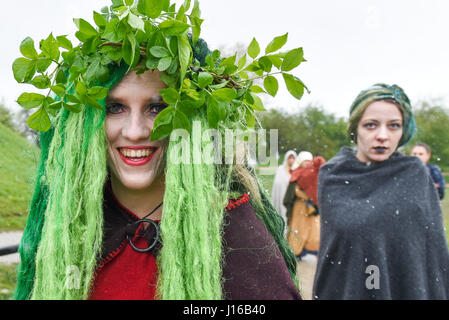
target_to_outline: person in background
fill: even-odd
[[[348,133],[356,144],[356,149],[344,147],[320,169],[318,189],[318,202],[322,224],[318,262],[314,283],[313,299],[375,300],[396,299],[404,300],[449,299],[449,253],[440,203],[432,179],[418,158],[401,154],[396,150],[412,139],[416,126],[409,98],[398,85],[375,84],[360,93],[351,106]]]
[[[272,202],[278,213],[281,215],[287,225],[287,220],[286,213],[287,209],[283,204],[283,199],[289,183],[290,177],[290,171],[293,164],[297,155],[295,151],[291,150],[285,154],[284,160],[282,165],[278,167],[274,179],[272,190]]]
[[[317,255],[319,247],[320,229],[320,220],[318,215],[317,202],[317,189],[319,168],[326,161],[321,157],[316,157],[315,160],[310,152],[303,151],[297,157],[292,167],[292,172],[289,185],[284,198],[284,204],[287,208],[288,225],[287,240],[296,256],[301,258],[308,254],[312,254]]]
[[[436,165],[429,163],[431,156],[431,151],[430,146],[424,143],[420,142],[415,144],[412,150],[411,155],[419,158],[426,166],[432,178],[437,189],[440,200],[444,199],[446,184],[440,168]]]

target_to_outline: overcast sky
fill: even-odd
[[[449,108],[449,0],[308,0],[201,0],[200,5],[204,19],[202,35],[212,49],[224,46],[230,48],[239,43],[247,46],[254,35],[263,48],[275,37],[288,32],[290,36],[285,48],[303,47],[307,61],[294,72],[311,90],[300,102],[293,98],[282,88],[275,99],[264,98],[267,106],[294,110],[310,103],[322,105],[326,110],[340,116],[347,116],[349,105],[361,90],[377,82],[396,83],[406,91],[413,103],[423,99],[443,99],[444,104]],[[108,0],[16,0],[2,2],[0,37],[2,44],[0,54],[0,98],[12,109],[17,109],[16,98],[25,90],[31,91],[32,87],[14,82],[11,66],[13,61],[20,56],[19,47],[21,41],[29,35],[37,42],[51,32],[55,35],[72,34],[76,31],[72,18],[84,18],[92,22],[92,11],[109,4]]]

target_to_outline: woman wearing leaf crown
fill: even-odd
[[[265,86],[267,93],[276,94],[278,81],[271,74],[271,67],[279,68],[290,92],[299,99],[305,86],[289,72],[303,61],[302,50],[291,50],[286,55],[274,53],[286,43],[287,35],[275,38],[258,60],[260,49],[254,38],[247,53],[254,61],[246,64],[246,55],[236,63],[235,57],[223,59],[217,50],[211,54],[199,36],[201,21],[197,0],[188,14],[191,4],[188,0],[177,10],[167,1],[130,1],[114,0],[112,6],[94,14],[95,28],[83,19],[74,19],[79,29],[76,35],[82,44],[74,47],[66,37],[49,37],[41,42],[41,54],[37,53],[32,39],[26,38],[21,45],[22,56],[13,63],[15,79],[51,91],[46,95],[23,93],[17,101],[25,108],[39,108],[28,120],[29,125],[41,131],[41,157],[29,216],[20,247],[21,260],[15,299],[301,299],[296,278],[296,261],[283,236],[284,224],[252,171],[234,155],[229,163],[220,148],[214,162],[196,161],[205,151],[204,135],[212,129],[221,134],[230,129],[244,129],[255,124],[254,111],[263,108],[246,71],[255,72],[258,77],[272,77]],[[185,132],[182,162],[176,157],[180,144],[173,136],[174,132]],[[54,63],[58,64],[52,73],[46,71]]]

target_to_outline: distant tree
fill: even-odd
[[[333,157],[343,145],[350,145],[350,140],[347,134],[347,122],[342,118],[338,118],[334,115],[325,111],[321,106],[308,105],[304,108],[299,110],[295,113],[291,114],[281,110],[272,109],[266,112],[260,114],[262,126],[266,129],[278,129],[278,135],[279,153],[282,154],[290,150],[294,150],[298,152],[305,150],[309,151],[314,155],[318,154],[322,156],[326,159]]]
[[[32,143],[39,147],[40,147],[40,136],[39,132],[31,128],[27,125],[27,120],[29,117],[34,111],[35,110],[25,109],[21,108],[20,110],[16,112],[14,119],[16,130],[17,131],[25,137]]]
[[[449,132],[448,128],[449,120],[449,110],[443,106],[441,100],[436,100],[432,101],[421,101],[414,106],[414,113],[417,125],[417,132],[414,138],[407,146],[404,150],[409,155],[414,144],[419,141],[427,144],[431,147],[432,153],[431,162],[439,165],[443,171],[449,171]]]
[[[9,128],[13,130],[15,130],[14,124],[13,121],[13,116],[10,110],[5,106],[4,101],[0,102],[0,123]]]

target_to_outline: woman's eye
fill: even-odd
[[[153,114],[157,115],[158,114],[167,107],[167,105],[162,103],[157,103],[155,104],[151,104],[147,109],[150,114],[155,115]]]
[[[393,123],[389,125],[394,129],[399,129],[403,126],[401,124],[397,123]]]
[[[372,122],[367,122],[369,123],[366,123],[362,126],[368,129],[372,129],[375,128],[376,124]]]
[[[124,111],[124,106],[118,103],[111,103],[106,105],[106,110],[107,114],[118,114]]]

